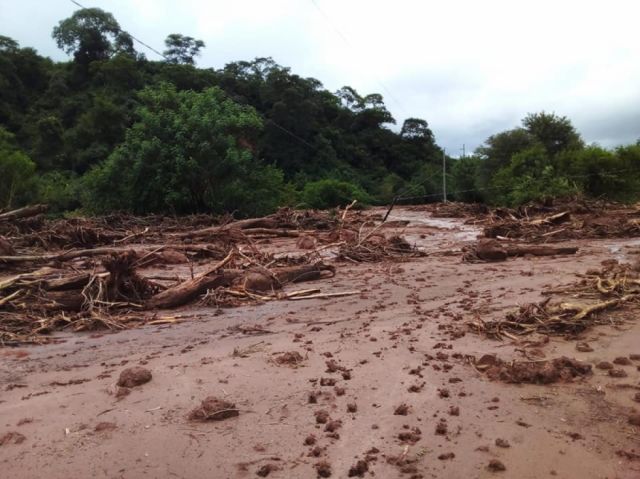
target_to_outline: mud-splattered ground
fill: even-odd
[[[402,263],[340,264],[335,278],[317,284],[325,292],[361,289],[358,296],[321,300],[283,301],[223,310],[191,307],[169,313],[188,320],[178,324],[146,327],[114,333],[85,335],[62,334],[62,343],[0,350],[0,469],[2,477],[29,478],[103,477],[108,478],[313,478],[317,477],[446,478],[635,478],[640,477],[639,424],[632,424],[640,377],[639,360],[617,361],[627,377],[611,377],[606,369],[593,368],[592,376],[546,385],[507,384],[489,379],[469,363],[467,357],[495,353],[504,360],[566,356],[592,364],[640,354],[640,325],[631,315],[623,327],[597,326],[578,340],[589,344],[594,351],[578,352],[575,340],[556,339],[536,346],[494,341],[469,333],[464,322],[478,316],[484,319],[503,317],[506,310],[523,303],[541,300],[541,290],[575,281],[575,275],[614,257],[622,261],[635,240],[593,240],[574,242],[581,249],[574,257],[518,258],[495,264],[463,264],[459,254],[436,254]],[[412,221],[403,234],[427,252],[453,252],[474,238],[476,231],[459,220],[427,219],[424,213],[399,209],[391,219]],[[152,380],[123,391],[116,384],[123,369],[139,365],[151,371]],[[210,395],[220,399],[231,414],[213,415],[207,420],[189,420],[189,415]],[[273,249],[292,250],[290,240],[273,240]]]

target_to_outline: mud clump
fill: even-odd
[[[394,410],[394,415],[396,415],[407,416],[409,412],[409,406],[404,403],[400,405]]]
[[[497,438],[495,441],[495,445],[498,447],[504,448],[508,448],[510,447],[510,443],[506,440],[501,438]]]
[[[614,366],[609,362],[607,361],[600,361],[596,366],[596,368],[603,370],[609,370],[613,369]]]
[[[403,443],[416,444],[421,438],[421,429],[415,427],[410,430],[402,432],[398,434],[398,439]]]
[[[613,368],[608,371],[608,375],[615,378],[624,378],[628,376],[628,374],[623,369],[619,368]]]
[[[288,351],[290,352],[285,352],[276,356],[275,361],[277,364],[281,365],[296,366],[301,363],[304,359],[300,353],[296,351]]]
[[[329,414],[326,410],[320,410],[315,413],[316,422],[319,424],[326,424],[329,420],[330,415]]]
[[[576,345],[576,350],[579,352],[593,352],[594,350],[588,343],[584,342],[578,342]]]
[[[218,421],[233,417],[239,416],[239,411],[233,403],[220,399],[214,396],[209,396],[202,401],[200,406],[194,409],[189,413],[188,417],[190,420],[205,421]]]
[[[261,477],[265,477],[269,476],[271,472],[279,470],[278,466],[277,466],[273,464],[266,464],[261,467],[260,467],[256,473],[257,476]]]
[[[111,422],[100,422],[94,427],[94,431],[97,432],[102,432],[115,430],[117,427],[115,423]]]
[[[497,359],[494,365],[490,366],[486,371],[487,376],[493,380],[499,380],[508,383],[512,383],[549,384],[561,381],[566,383],[577,377],[586,376],[591,374],[592,366],[564,356],[550,361],[532,362],[517,362],[507,363]]]
[[[332,473],[331,465],[326,461],[321,461],[317,463],[316,463],[314,467],[315,467],[318,477],[325,478],[331,477]]]
[[[1,436],[0,437],[0,446],[11,445],[11,444],[16,445],[23,443],[27,439],[23,434],[16,432],[8,432]]]
[[[368,471],[369,467],[368,462],[364,460],[358,460],[356,464],[351,467],[348,472],[348,477],[363,477],[366,472]]]
[[[626,357],[616,357],[613,361],[614,364],[618,365],[627,366],[632,364],[630,359]]]
[[[496,459],[491,459],[487,467],[488,470],[492,472],[501,472],[506,470],[506,466],[500,461]]]
[[[357,411],[357,404],[355,403],[351,403],[347,404],[347,412],[352,413],[358,412]]]
[[[635,426],[640,426],[640,414],[636,413],[629,415],[628,422],[629,424]]]
[[[148,369],[141,367],[135,367],[127,368],[121,372],[117,385],[120,387],[132,388],[133,387],[139,386],[148,382],[152,379],[152,374]]]

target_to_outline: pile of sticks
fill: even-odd
[[[549,297],[538,303],[531,303],[520,306],[518,310],[507,314],[504,320],[484,321],[478,317],[467,324],[474,331],[495,339],[509,338],[517,341],[522,337],[536,333],[553,336],[574,337],[597,324],[616,324],[622,321],[610,315],[606,316],[601,313],[627,306],[637,308],[640,303],[640,274],[626,265],[613,264],[598,271],[591,271],[578,283],[564,288],[546,292]],[[562,301],[552,302],[550,295],[559,293],[577,298],[589,299],[587,303],[566,302]]]

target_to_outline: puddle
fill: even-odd
[[[621,240],[615,243],[609,243],[605,245],[610,252],[617,261],[622,262],[626,262],[633,259],[629,255],[629,248],[640,247],[640,239],[632,239],[630,240]]]
[[[443,231],[434,233],[439,236],[445,236],[449,239],[457,241],[475,241],[481,232],[480,229],[474,226],[464,224],[462,219],[456,218],[434,218],[423,212],[404,211],[393,212],[389,217],[389,221],[409,221],[409,226],[425,226]],[[418,237],[416,243],[419,246],[426,241]],[[410,237],[415,235],[406,235]]]

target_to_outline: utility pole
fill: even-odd
[[[465,158],[466,156],[466,147],[464,143],[462,146],[462,158]]]
[[[447,203],[446,182],[446,150],[443,149],[442,166],[443,191],[443,202]]]

